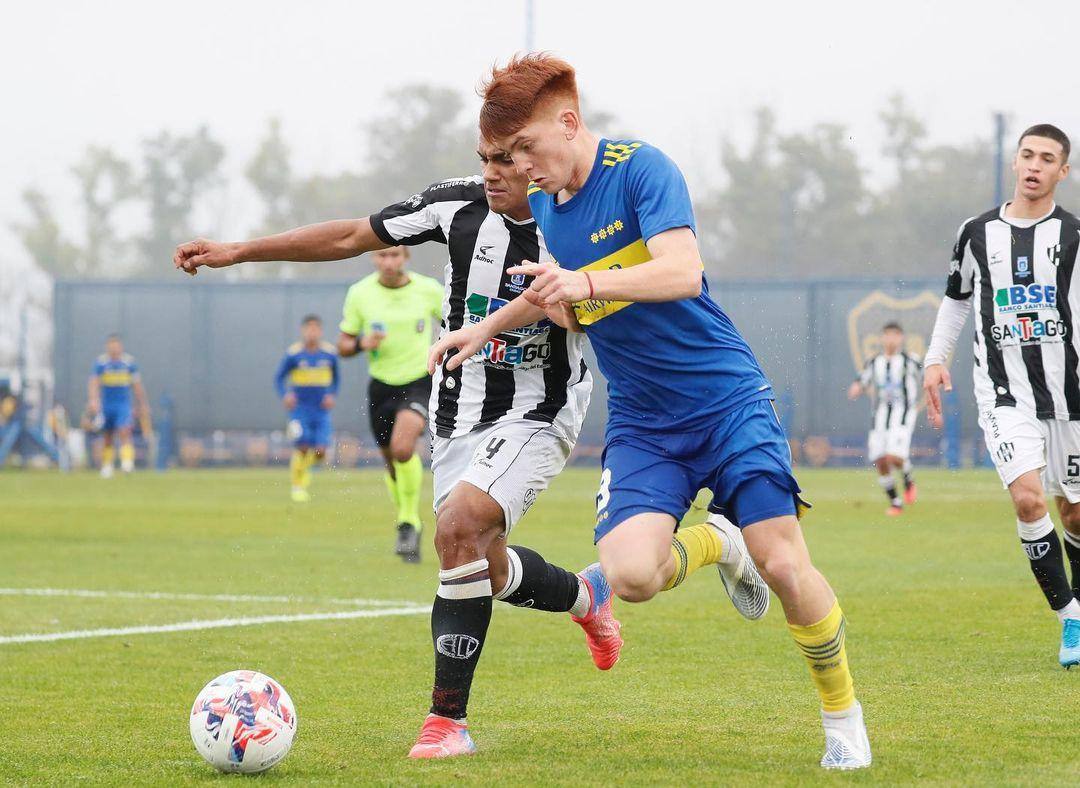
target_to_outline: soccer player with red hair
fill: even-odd
[[[479,351],[490,337],[517,324],[528,306],[570,304],[591,342],[609,386],[609,413],[594,535],[602,568],[613,590],[623,601],[642,602],[681,583],[688,573],[718,560],[729,548],[720,531],[705,524],[674,532],[701,487],[713,491],[712,517],[725,515],[739,527],[754,561],[781,602],[792,635],[805,658],[821,700],[826,743],[821,765],[832,770],[869,767],[872,756],[860,704],[856,701],[845,648],[845,620],[831,587],[812,563],[800,529],[801,491],[792,473],[789,447],[773,406],[774,392],[748,345],[710,295],[696,239],[694,215],[686,183],[677,166],[657,148],[637,140],[608,140],[595,135],[581,119],[574,68],[547,54],[529,54],[495,70],[483,90],[480,134],[511,156],[518,170],[529,177],[531,210],[557,263],[524,264],[507,272],[531,277],[531,286],[518,300],[479,322],[446,335],[433,348],[433,360],[455,347],[459,352],[446,362],[448,369]]]

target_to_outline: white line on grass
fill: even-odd
[[[273,603],[316,603],[374,607],[411,605],[415,603],[405,600],[393,600],[358,598],[275,596],[224,594],[208,594],[161,592],[147,592],[48,588],[0,588],[0,596],[78,597],[83,598],[113,598],[159,600],[240,602]]]
[[[342,611],[317,613],[188,621],[172,624],[139,626],[4,636],[0,636],[0,645],[18,643],[45,642],[113,636],[188,631],[279,623],[288,623],[329,620],[341,620],[412,615],[431,612],[429,607],[411,605],[407,607],[387,608],[372,610]]]

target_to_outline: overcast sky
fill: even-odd
[[[357,128],[377,109],[380,96],[389,88],[414,81],[444,84],[471,93],[486,68],[525,46],[525,0],[370,2],[274,0],[229,0],[52,2],[39,0],[6,9],[0,59],[2,106],[0,126],[0,266],[25,257],[6,228],[22,215],[18,193],[33,184],[55,197],[64,220],[78,220],[69,167],[88,143],[107,145],[135,158],[140,138],[163,129],[185,133],[204,123],[228,146],[227,172],[239,174],[272,116],[280,116],[300,174],[361,167]],[[706,190],[717,174],[716,138],[747,139],[754,106],[771,105],[787,130],[824,120],[848,123],[854,144],[867,160],[882,144],[876,114],[889,95],[900,90],[928,122],[932,137],[966,139],[989,133],[992,112],[1001,109],[1011,116],[1010,133],[1032,122],[1051,121],[1080,136],[1074,2],[1007,3],[984,0],[910,0],[889,4],[843,0],[746,2],[535,0],[535,45],[563,56],[578,68],[579,84],[593,103],[616,114],[621,125],[664,149],[680,163],[695,193]],[[250,195],[238,187],[225,211],[225,233],[242,234],[254,219]]]

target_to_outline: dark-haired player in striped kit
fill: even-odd
[[[1080,219],[1055,204],[1055,188],[1069,173],[1070,140],[1061,130],[1047,123],[1031,127],[1021,135],[1013,165],[1017,180],[1012,201],[962,223],[953,254],[947,286],[926,357],[924,382],[929,420],[936,428],[943,425],[939,388],[952,389],[946,364],[970,311],[976,314],[974,394],[987,447],[1014,505],[1021,544],[1037,581],[1063,627],[1058,661],[1067,669],[1080,663],[1080,461],[1080,341],[1076,334],[1080,291],[1073,286],[1080,238]],[[1064,528],[1065,546],[1072,572],[1071,586],[1064,564],[1062,546],[1047,509],[1046,494],[1053,495]]]
[[[917,493],[910,460],[910,447],[917,414],[920,361],[918,357],[904,350],[904,331],[898,323],[890,322],[883,327],[880,340],[882,352],[868,359],[859,376],[849,387],[848,396],[853,401],[866,392],[873,398],[873,418],[868,438],[868,458],[878,471],[878,482],[891,503],[885,513],[891,516],[902,515],[904,502],[911,504],[916,501]],[[903,500],[898,493],[895,476],[896,471],[901,472],[904,489]]]

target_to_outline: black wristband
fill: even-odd
[[[364,351],[361,345],[362,335],[358,335],[355,339],[355,352],[358,354]]]

